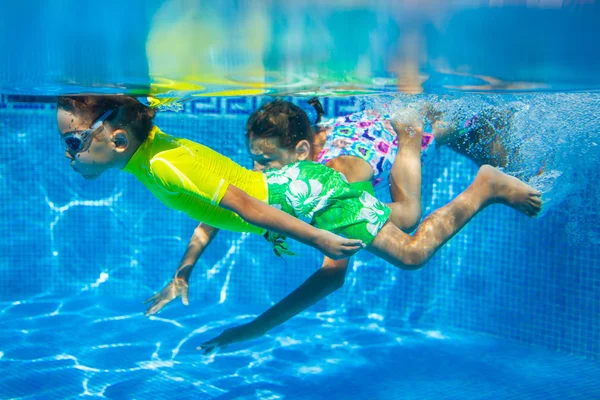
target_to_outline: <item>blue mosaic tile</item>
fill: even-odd
[[[360,111],[360,109],[357,105],[355,97],[349,97],[351,98],[332,99],[332,116],[339,116],[349,114],[355,112]]]
[[[256,97],[245,97],[241,98],[230,98],[225,100],[225,114],[230,115],[238,115],[240,114],[244,115],[248,115],[257,108],[257,101]]]
[[[202,97],[186,103],[184,103],[184,112],[188,112],[192,114],[221,114],[221,108],[222,98],[214,97]]]

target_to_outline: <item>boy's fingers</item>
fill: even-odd
[[[352,246],[359,247],[363,247],[364,243],[360,240],[350,239],[352,240],[348,240],[343,244],[346,246]]]
[[[354,245],[344,246],[344,249],[349,250],[360,250],[364,248],[364,245],[362,244],[357,244],[359,245]]]
[[[204,353],[204,355],[207,355],[211,353],[214,349],[214,347],[206,344],[202,344],[201,346],[197,347],[197,350],[205,352]]]
[[[155,314],[159,312],[165,306],[170,302],[170,299],[165,299],[163,298],[154,304],[148,309],[148,313],[151,314]]]
[[[160,295],[160,293],[156,293],[158,294],[155,294],[143,302],[143,304],[145,304],[154,300]]]
[[[187,306],[189,305],[188,295],[188,291],[187,287],[185,287],[181,295],[182,299],[182,303]]]
[[[146,311],[146,316],[150,316],[156,314],[158,312],[158,308],[159,309],[157,304],[156,304],[152,306]]]
[[[219,341],[218,338],[214,338],[212,339],[207,341],[203,343],[198,347],[203,349],[208,347],[212,347],[216,345],[217,345],[218,341]]]

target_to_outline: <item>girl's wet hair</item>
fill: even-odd
[[[257,138],[278,138],[280,147],[291,149],[295,147],[300,141],[307,140],[311,145],[314,141],[315,131],[311,122],[306,112],[296,105],[290,102],[281,99],[277,99],[263,105],[252,114],[249,118],[246,125],[246,134],[248,139]],[[314,123],[315,125],[319,123],[324,112],[322,105],[317,98],[312,98],[308,102],[316,111],[317,117]]]
[[[111,125],[121,128],[127,128],[136,138],[142,142],[146,139],[153,126],[153,119],[157,111],[141,103],[136,99],[132,97],[123,95],[99,95],[97,96],[59,96],[57,102],[57,107],[70,112],[76,115],[81,114],[91,115],[93,121],[109,110],[119,108],[119,112],[116,117],[109,118]]]
[[[319,98],[315,97],[308,100],[308,104],[312,106],[314,108],[317,115],[316,120],[315,118],[314,125],[320,124],[321,120],[321,119],[324,114],[324,109],[321,103],[318,99]]]

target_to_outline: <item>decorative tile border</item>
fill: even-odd
[[[221,114],[222,106],[220,98],[207,97],[185,102],[183,110],[184,113],[197,114]]]
[[[220,115],[236,116],[249,114],[263,104],[276,98],[274,97],[258,97],[200,97],[183,103],[183,109],[179,112],[185,114]],[[0,109],[48,110],[52,110],[56,108],[55,102],[56,98],[52,96],[33,96],[11,95],[0,95]],[[355,97],[341,98],[330,98],[322,97],[321,100],[326,116],[338,116],[358,111],[362,108],[357,104]],[[287,96],[280,98],[293,103],[306,110],[311,107],[308,103],[308,98]]]
[[[0,95],[0,109],[12,109],[35,110],[52,110],[56,108],[56,97],[52,96],[36,96],[14,95]]]
[[[240,115],[251,114],[257,107],[257,101],[256,97],[247,97],[243,98],[233,98],[225,99],[226,106],[225,109],[225,114],[234,115]]]

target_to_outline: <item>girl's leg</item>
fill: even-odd
[[[327,162],[327,166],[343,174],[350,183],[365,181],[370,181],[373,177],[373,168],[364,160],[354,156],[339,156]]]
[[[535,216],[541,209],[542,204],[539,192],[515,178],[505,174],[490,166],[482,166],[479,171],[473,183],[463,192],[447,205],[437,210],[426,218],[413,236],[404,233],[388,222],[379,233],[368,249],[372,253],[402,269],[418,269],[430,259],[436,252],[440,248],[465,226],[475,215],[489,205],[499,203],[509,206],[529,216]]]
[[[389,179],[390,183],[390,194],[394,203],[387,204],[392,210],[391,222],[406,233],[414,230],[420,221],[421,217],[421,158],[422,124],[418,124],[415,120],[408,122],[396,118],[391,121],[392,125],[398,136],[398,152],[391,170]]]
[[[487,164],[497,167],[505,167],[509,164],[510,153],[505,144],[507,141],[507,135],[509,131],[511,119],[510,111],[500,111],[493,109],[486,109],[477,116],[471,128],[466,133],[464,129],[457,129],[457,124],[449,124],[439,121],[433,124],[435,139],[440,145],[445,144],[453,150],[468,157],[479,166]]]

